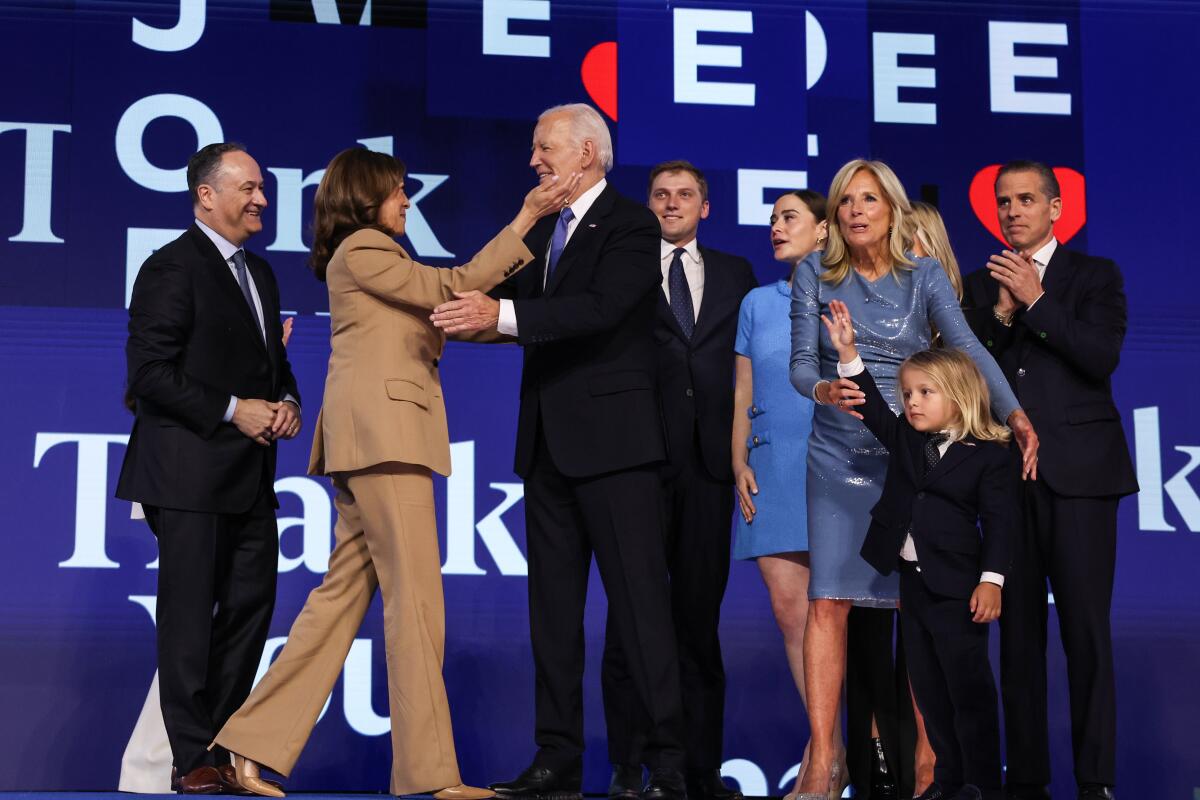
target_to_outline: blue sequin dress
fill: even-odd
[[[810,399],[817,381],[837,379],[837,353],[820,319],[834,298],[845,302],[853,319],[857,349],[891,409],[900,412],[896,388],[898,368],[906,357],[930,346],[930,322],[937,326],[946,345],[963,351],[977,363],[990,389],[993,413],[1004,421],[1019,405],[1002,373],[965,322],[953,289],[938,261],[917,257],[914,269],[868,281],[853,270],[838,286],[821,281],[820,252],[807,257],[795,271],[791,296],[791,382],[798,391]],[[889,454],[859,420],[829,406],[816,406],[808,450],[807,493],[811,575],[809,597],[850,600],[859,606],[894,607],[898,600],[898,575],[880,576],[860,555],[873,507],[880,497]]]
[[[738,513],[733,557],[737,559],[752,559],[762,556],[808,550],[807,519],[804,486],[805,467],[814,403],[794,390],[788,377],[791,347],[789,317],[791,289],[785,280],[751,290],[742,300],[734,352],[751,359],[753,391],[752,404],[748,412],[751,422],[748,463],[754,470],[759,493],[755,497],[756,515],[749,525]]]

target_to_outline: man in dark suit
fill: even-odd
[[[1115,695],[1109,615],[1115,566],[1118,500],[1138,488],[1118,410],[1112,398],[1111,375],[1117,367],[1126,328],[1126,304],[1121,273],[1113,262],[1060,248],[1051,229],[1063,202],[1053,171],[1039,162],[1015,161],[1001,167],[995,186],[1001,230],[1011,246],[966,280],[963,304],[967,321],[1001,366],[1040,437],[1038,480],[1024,484],[1024,524],[1011,579],[1005,589],[1006,610],[1001,621],[1001,667],[1007,743],[1007,788],[1010,798],[1046,798],[1050,774],[1046,692],[1047,577],[1053,591],[1068,668],[1075,774],[1080,798],[1111,798],[1115,777]]]
[[[687,161],[670,161],[658,165],[650,172],[648,206],[657,215],[661,231],[660,256],[662,291],[658,293],[656,329],[658,381],[668,444],[668,463],[662,468],[665,531],[684,710],[688,797],[694,800],[735,798],[741,794],[727,787],[721,779],[725,677],[718,634],[720,609],[729,573],[733,493],[731,453],[733,351],[740,302],[757,285],[750,262],[697,244],[698,225],[709,214],[708,187],[703,173]],[[644,724],[615,615],[608,616],[602,678],[612,774],[608,795],[614,798],[636,798],[642,784],[641,745]]]
[[[496,290],[497,300],[476,292],[437,307],[432,319],[449,333],[489,330],[514,337],[525,348],[514,470],[524,479],[530,622],[536,674],[536,755],[531,766],[514,780],[491,786],[504,797],[579,797],[584,746],[582,725],[583,617],[589,567],[594,554],[626,652],[639,654],[631,663],[632,679],[648,719],[644,757],[652,772],[642,795],[651,800],[683,800],[682,704],[661,519],[661,492],[658,469],[666,454],[657,393],[654,330],[660,282],[658,221],[648,209],[619,195],[604,179],[612,164],[612,147],[606,124],[592,107],[577,103],[544,111],[534,131],[531,164],[543,182],[583,174],[578,192],[558,216],[543,218],[525,240],[536,261]]]
[[[259,166],[239,144],[209,144],[190,158],[186,174],[196,222],[182,236],[155,252],[141,268],[132,293],[127,348],[128,389],[137,406],[116,495],[142,504],[159,546],[157,629],[161,704],[180,792],[211,793],[236,789],[227,752],[207,750],[218,730],[248,695],[264,647],[274,603],[278,549],[274,479],[277,439],[295,437],[301,428],[298,390],[283,348],[277,283],[266,261],[241,249],[244,242],[262,228],[261,212],[267,206]]]

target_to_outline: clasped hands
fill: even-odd
[[[263,446],[269,446],[272,441],[279,439],[293,439],[302,428],[302,421],[299,407],[291,401],[272,402],[260,399],[248,399],[238,398],[231,421],[242,434]]]
[[[1021,307],[1028,307],[1041,297],[1044,291],[1036,266],[1033,261],[1031,255],[1005,250],[999,254],[991,256],[986,266],[990,274],[999,284],[999,298],[995,311],[1008,318]]]

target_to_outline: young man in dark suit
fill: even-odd
[[[583,616],[590,560],[595,557],[625,652],[640,654],[631,664],[632,680],[648,721],[643,757],[652,771],[641,795],[648,800],[684,800],[683,714],[661,515],[660,466],[666,455],[658,398],[654,330],[660,282],[658,221],[648,209],[622,196],[604,179],[613,162],[611,140],[604,120],[588,105],[555,106],[542,114],[535,129],[530,164],[541,180],[567,179],[579,171],[583,176],[578,192],[558,216],[543,218],[525,240],[536,261],[493,292],[498,300],[473,291],[435,309],[432,319],[450,335],[483,330],[515,338],[525,348],[514,470],[524,479],[530,622],[536,674],[536,757],[515,780],[491,785],[502,797],[573,798],[580,795],[583,744],[581,680],[584,666]]]
[[[239,144],[207,145],[189,160],[187,176],[196,221],[182,236],[155,252],[142,266],[133,288],[127,347],[128,388],[137,408],[116,495],[141,504],[160,548],[157,607],[158,662],[162,709],[180,793],[211,793],[236,790],[227,752],[207,749],[220,727],[247,697],[262,653],[274,604],[278,547],[274,482],[277,439],[295,437],[301,428],[298,389],[284,350],[277,283],[266,261],[241,249],[244,242],[262,228],[261,214],[266,205],[260,168]]]
[[[1050,773],[1046,687],[1047,577],[1053,591],[1068,668],[1075,772],[1079,798],[1113,798],[1116,727],[1110,613],[1115,566],[1118,500],[1138,489],[1120,417],[1112,397],[1111,376],[1118,364],[1126,327],[1126,304],[1121,273],[1113,261],[1066,250],[1054,238],[1053,225],[1062,211],[1061,193],[1053,170],[1038,162],[1016,160],[1001,167],[995,185],[1000,226],[1010,247],[966,279],[963,306],[967,321],[999,363],[1040,436],[1038,480],[1024,484],[1024,521],[1011,580],[1005,589],[1006,609],[1001,625],[1001,667],[1007,742],[1007,788],[1010,798],[1044,800]]]
[[[725,679],[718,633],[720,609],[729,573],[733,498],[731,450],[733,352],[740,302],[757,283],[749,261],[697,244],[698,225],[709,214],[708,185],[702,172],[686,161],[668,161],[654,167],[649,176],[648,205],[659,219],[662,290],[658,293],[655,329],[662,414],[667,434],[668,460],[662,470],[665,531],[684,710],[687,790],[690,800],[727,800],[741,796],[721,781]],[[641,748],[643,720],[615,616],[609,615],[602,674],[609,749],[613,768],[609,797],[636,798],[642,784]]]

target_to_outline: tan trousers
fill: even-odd
[[[427,468],[393,463],[333,476],[338,521],[328,570],[320,586],[312,591],[291,629],[286,645],[257,687],[215,738],[218,744],[287,776],[291,771],[339,675],[377,586],[382,591],[393,757],[390,792],[399,796],[461,784],[442,672],[444,653],[444,606],[431,474]]]

